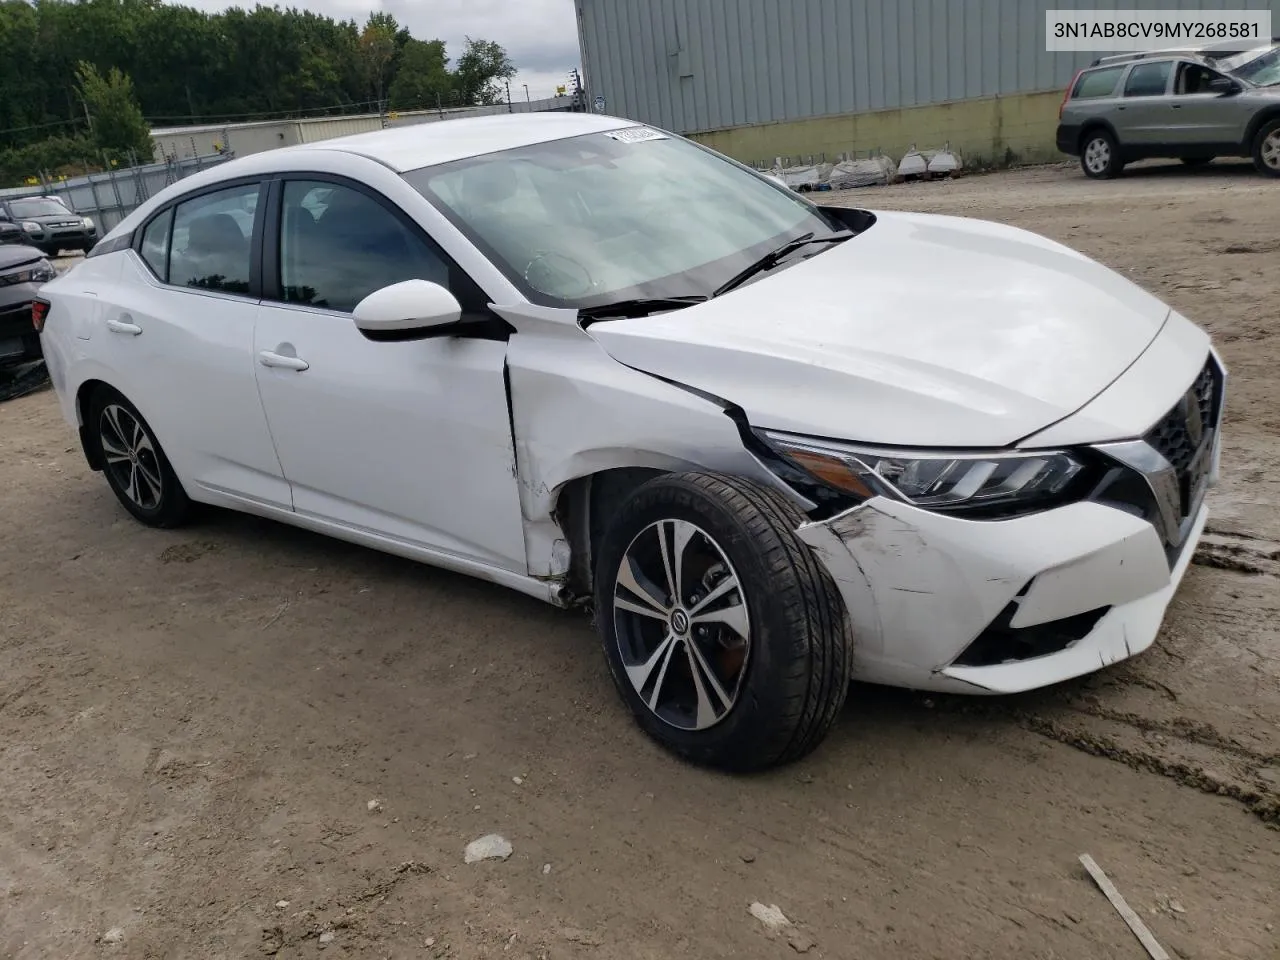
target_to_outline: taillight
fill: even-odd
[[[32,301],[31,308],[32,322],[36,333],[41,333],[44,327],[51,305],[47,300],[37,298]]]
[[[1058,115],[1060,120],[1062,115],[1080,76],[1085,71],[1081,70],[1077,70],[1071,81],[1066,88],[1062,101],[1059,108]]]

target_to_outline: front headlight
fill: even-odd
[[[84,217],[82,220],[83,225],[86,230],[93,232],[96,228],[94,221],[88,217]]]
[[[37,234],[43,231],[38,223],[30,221],[24,221],[21,224],[23,230],[30,234]]]
[[[42,259],[32,266],[20,271],[3,274],[5,285],[12,285],[31,282],[36,283],[43,283],[53,280],[56,276],[56,270],[48,260]]]
[[[771,431],[757,431],[757,436],[786,461],[826,486],[863,500],[876,495],[899,499],[930,510],[969,512],[1021,512],[1049,506],[1060,500],[1086,466],[1068,451],[989,452],[901,451],[841,444]]]

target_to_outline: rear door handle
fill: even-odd
[[[125,334],[135,336],[139,335],[143,332],[142,327],[132,322],[132,318],[126,313],[121,319],[110,318],[105,321],[106,328],[114,333]]]
[[[302,358],[286,356],[270,351],[263,351],[259,353],[259,361],[264,367],[279,368],[301,372],[309,369],[309,364]]]

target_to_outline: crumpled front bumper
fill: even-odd
[[[910,688],[967,693],[1005,694],[1029,690],[1083,675],[1144,651],[1154,642],[1166,609],[1192,557],[1208,515],[1201,504],[1172,566],[1156,529],[1144,519],[1098,502],[1080,502],[1035,515],[1002,521],[974,521],[935,513],[878,497],[824,521],[804,524],[797,533],[815,552],[838,586],[849,614],[855,637],[854,678]]]

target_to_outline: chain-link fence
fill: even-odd
[[[101,172],[75,177],[54,177],[44,171],[40,176],[40,184],[2,190],[0,195],[8,199],[25,196],[51,195],[59,198],[72,210],[95,221],[100,237],[152,196],[167,186],[192,174],[233,159],[230,152],[212,155],[170,159],[164,162],[121,166],[108,166]]]

